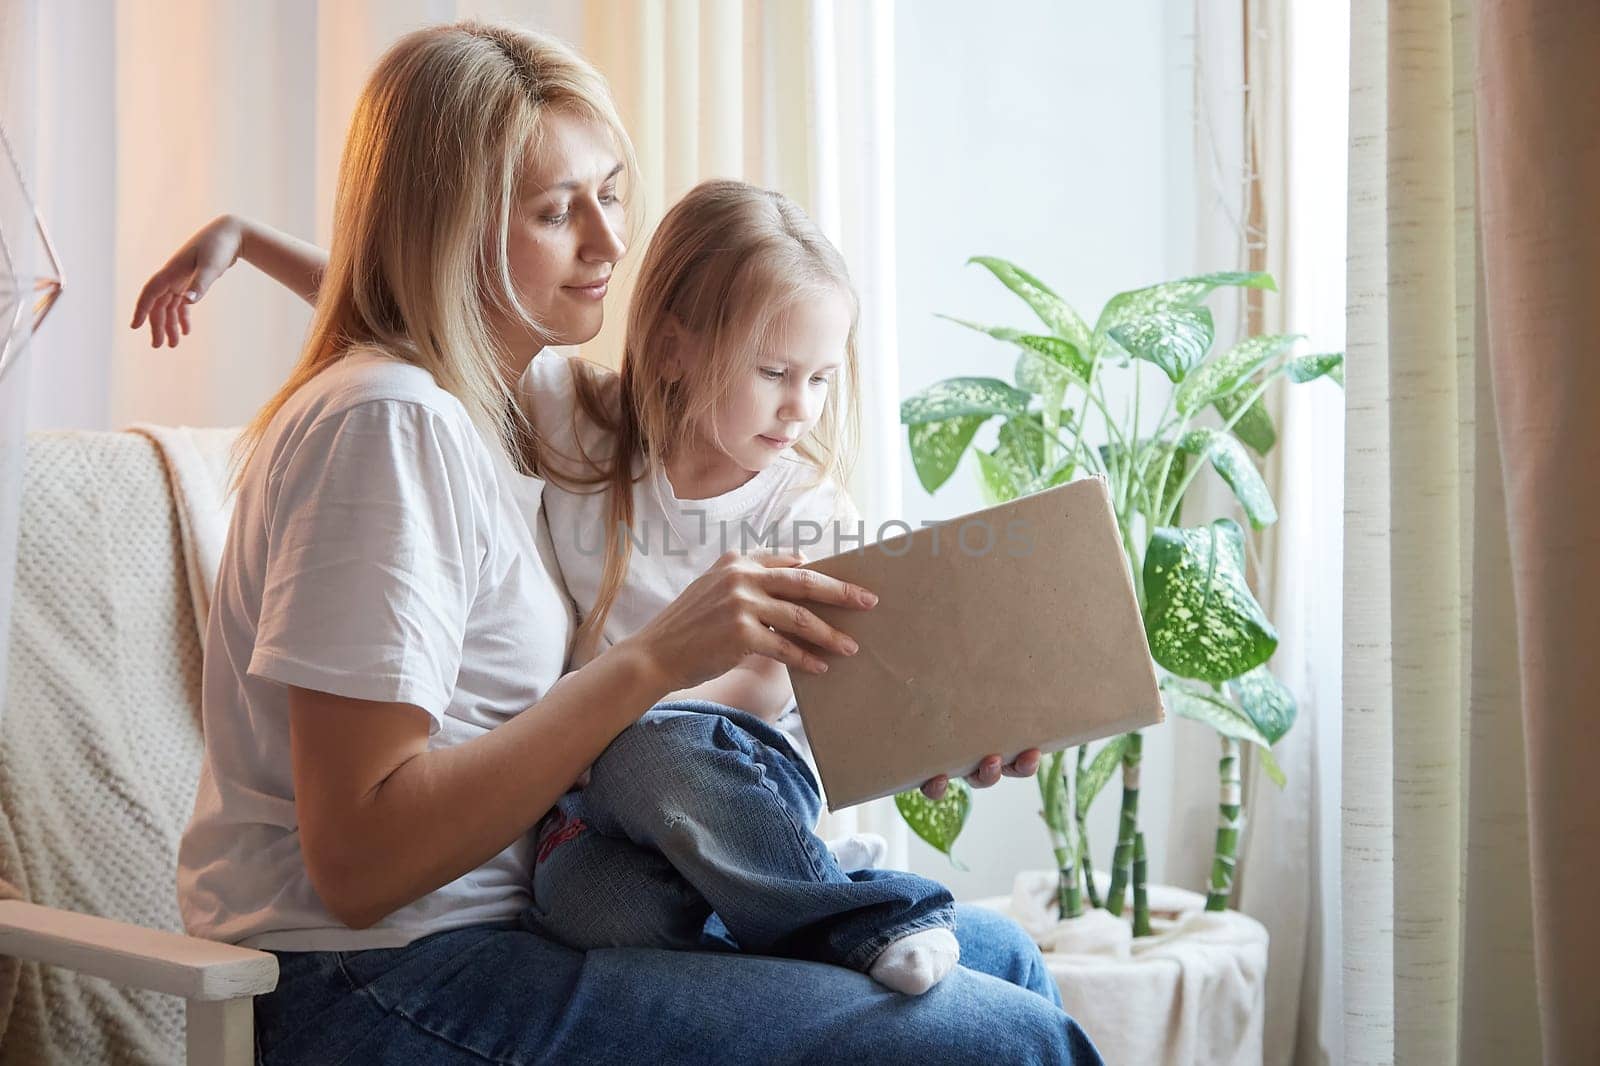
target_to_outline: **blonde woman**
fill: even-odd
[[[815,601],[869,610],[871,593],[795,569],[796,555],[724,556],[646,625],[563,677],[574,622],[537,501],[543,485],[520,460],[538,453],[536,435],[512,400],[513,387],[543,345],[586,341],[599,329],[607,277],[621,254],[630,149],[600,77],[585,63],[546,37],[463,23],[410,34],[384,55],[360,99],[341,167],[333,244],[325,266],[281,243],[263,258],[318,305],[301,363],[243,436],[238,497],[209,624],[203,693],[206,754],[194,814],[180,848],[179,901],[191,932],[274,950],[282,960],[279,990],[257,1003],[257,1040],[263,1063],[809,1062],[861,1057],[884,1061],[1098,1062],[1082,1031],[1043,995],[1049,979],[1014,925],[961,916],[963,966],[923,998],[883,997],[868,977],[843,968],[728,951],[572,950],[536,932],[526,921],[535,825],[620,732],[665,697],[723,675],[755,653],[810,671],[851,645],[802,605]],[[197,240],[151,283],[136,312],[172,343],[186,324],[188,286],[205,254]],[[980,776],[991,783],[1001,770],[991,757]]]

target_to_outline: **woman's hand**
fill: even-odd
[[[965,780],[976,788],[987,788],[998,782],[1002,776],[1015,777],[1030,777],[1036,773],[1041,757],[1039,749],[1034,748],[1020,753],[1011,763],[1003,765],[1003,757],[995,753],[985,757],[975,771],[966,775]],[[940,775],[923,783],[921,790],[928,799],[937,801],[943,797],[948,787],[948,776]]]
[[[806,601],[868,610],[878,598],[866,590],[814,571],[799,568],[804,558],[794,553],[771,553],[743,556],[730,551],[635,635],[622,642],[640,649],[669,691],[686,689],[728,672],[750,653],[766,656],[792,668],[818,674],[828,669],[822,654],[854,655],[858,649],[854,640],[824,622],[803,605]]]
[[[148,320],[153,348],[177,346],[180,334],[186,335],[190,332],[189,305],[199,300],[215,280],[236,262],[243,247],[246,226],[236,215],[222,215],[208,223],[185,242],[147,282],[139,294],[131,324],[135,330]]]

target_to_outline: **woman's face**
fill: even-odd
[[[589,119],[564,112],[545,115],[541,142],[524,175],[513,208],[508,238],[509,269],[519,298],[532,317],[554,335],[558,344],[579,344],[595,338],[603,322],[603,303],[613,266],[623,254],[624,210],[616,192],[623,165],[607,128]],[[541,345],[541,339],[519,323],[508,323],[502,335],[510,352],[531,358]]]

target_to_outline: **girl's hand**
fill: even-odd
[[[730,551],[637,633],[623,642],[640,650],[668,692],[686,689],[728,672],[750,653],[766,656],[794,669],[820,674],[828,668],[821,654],[854,655],[858,649],[853,639],[825,623],[802,604],[808,601],[868,610],[878,598],[866,590],[814,571],[799,568],[804,558],[789,552],[744,556]]]
[[[180,334],[186,335],[190,332],[189,305],[199,300],[217,278],[236,262],[243,245],[245,231],[242,219],[232,215],[222,215],[208,223],[185,242],[147,282],[139,294],[130,328],[137,329],[148,320],[153,348],[177,346]]]
[[[1002,757],[996,753],[986,756],[975,771],[966,775],[965,780],[974,787],[987,788],[998,782],[1002,776],[1017,777],[1030,777],[1036,773],[1041,757],[1040,750],[1035,748],[1022,752],[1011,763],[1002,765]],[[921,790],[928,799],[937,801],[943,797],[948,787],[948,778],[943,774],[922,783]]]

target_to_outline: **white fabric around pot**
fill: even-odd
[[[975,901],[1011,915],[1040,944],[1068,1011],[1092,1037],[1107,1063],[1171,1066],[1258,1066],[1262,1062],[1268,937],[1263,925],[1236,911],[1206,912],[1203,896],[1177,887],[1149,885],[1153,936],[1133,938],[1127,911],[1121,919],[1094,908],[1075,920],[1059,921],[1051,912],[1057,879],[1053,871],[1027,871],[1018,875],[1013,895]]]

